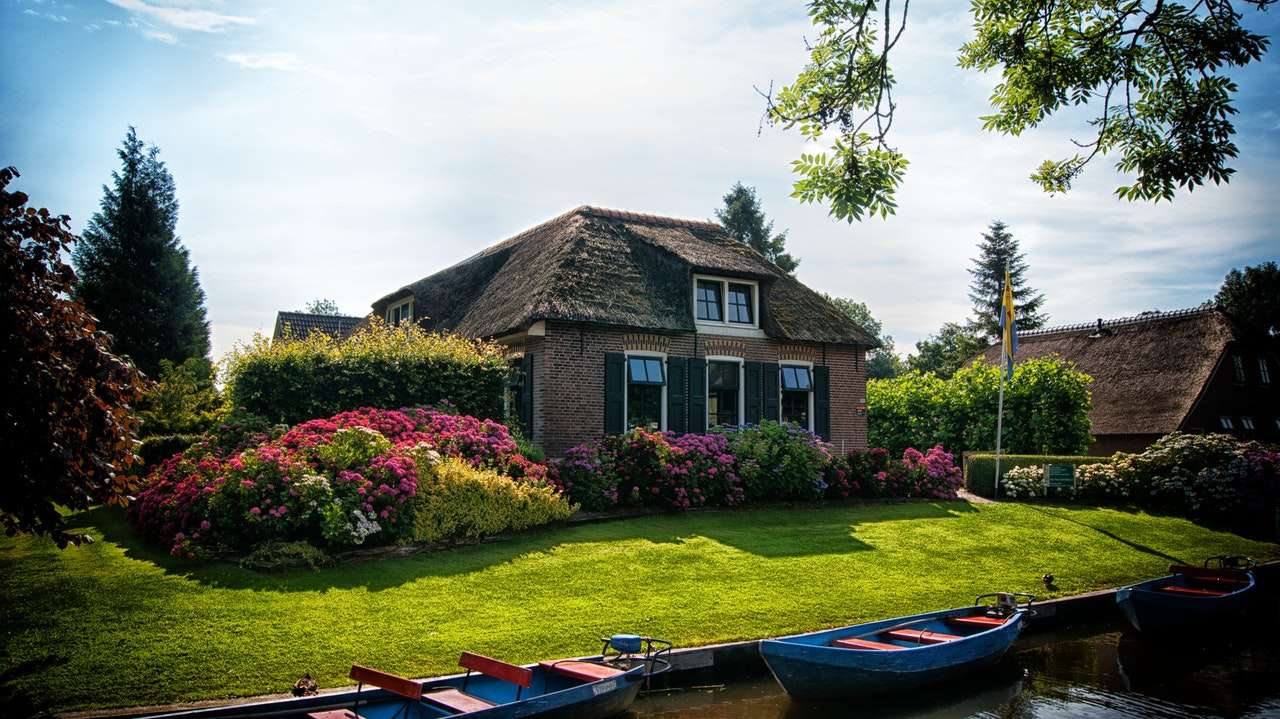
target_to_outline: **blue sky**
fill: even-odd
[[[1229,268],[1280,257],[1275,191],[1280,170],[1280,85],[1275,54],[1233,76],[1240,84],[1236,176],[1230,185],[1181,194],[1171,206],[1124,203],[1110,194],[1124,179],[1098,161],[1069,195],[1048,197],[1026,179],[1040,161],[1070,154],[1069,138],[1085,136],[1081,114],[1068,114],[1016,139],[981,132],[979,120],[996,79],[955,68],[955,50],[971,34],[966,2],[916,2],[895,62],[900,106],[893,139],[911,161],[896,217],[847,225],[790,198],[790,162],[803,149],[800,137],[769,128],[756,134],[762,106],[751,86],[788,82],[805,59],[803,35],[812,33],[801,2],[375,3],[239,2],[210,0],[0,0],[0,97],[9,111],[0,129],[0,161],[21,169],[20,187],[38,204],[70,215],[77,231],[96,209],[127,125],[158,146],[175,177],[182,207],[178,229],[202,275],[218,356],[259,330],[269,332],[277,309],[296,309],[315,296],[333,297],[347,313],[364,314],[373,299],[581,203],[693,218],[709,217],[733,181],[755,185],[775,226],[789,229],[789,249],[802,260],[797,276],[813,288],[868,302],[904,351],[943,323],[968,317],[967,268],[980,232],[996,217],[1007,222],[1028,256],[1031,283],[1045,293],[1052,323],[1066,323],[1195,305],[1211,296]],[[1253,30],[1275,35],[1280,14],[1246,11]]]

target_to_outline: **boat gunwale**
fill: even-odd
[[[939,619],[945,619],[974,610],[973,606],[960,608],[955,608],[906,617],[898,617],[883,620],[761,640],[759,642],[762,653],[767,645],[799,646],[835,652],[882,653],[888,650],[839,647],[828,644],[814,644],[795,640],[833,634],[834,639],[847,638],[861,638],[904,626]],[[1019,628],[1027,613],[1027,609],[1018,609],[1013,616],[1000,625],[952,640],[935,644],[921,644],[914,646],[903,646],[893,651],[894,655],[918,650],[957,646],[968,640],[989,636]],[[878,627],[848,637],[834,636],[843,631],[871,626]],[[907,617],[909,622],[896,622]]]
[[[1255,587],[1256,579],[1253,572],[1247,570],[1243,572],[1247,578],[1247,583],[1237,589],[1214,596],[1177,595],[1159,592],[1159,588],[1164,586],[1180,577],[1187,576],[1180,574],[1170,574],[1163,576],[1149,579],[1121,588],[1117,590],[1117,600],[1122,601],[1128,597],[1128,593],[1140,592],[1166,599],[1183,600],[1221,600],[1235,597]]]

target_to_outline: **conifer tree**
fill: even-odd
[[[1027,264],[1016,240],[1002,221],[996,220],[982,236],[978,246],[980,255],[972,260],[973,265],[969,271],[972,276],[969,295],[973,306],[973,318],[969,321],[973,332],[995,339],[1000,333],[998,316],[1007,264],[1013,289],[1017,330],[1023,331],[1033,330],[1044,326],[1048,317],[1040,311],[1045,297],[1026,284]]]
[[[175,232],[179,208],[173,178],[159,156],[159,148],[145,145],[131,126],[118,152],[122,168],[112,173],[112,184],[104,187],[100,210],[91,218],[72,257],[78,274],[77,296],[96,317],[101,328],[112,334],[114,350],[130,357],[137,367],[152,378],[158,377],[162,359],[179,364],[191,357],[205,358],[209,351],[209,325],[198,275]]]
[[[730,235],[757,250],[786,273],[793,274],[800,262],[785,251],[786,231],[774,234],[772,221],[767,221],[759,202],[755,188],[748,188],[738,181],[723,198],[725,208],[716,210],[716,217]]]

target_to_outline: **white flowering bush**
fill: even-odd
[[[1047,488],[1043,468],[1039,466],[1020,466],[1009,469],[1003,476],[1000,487],[1004,495],[1011,498],[1025,498],[1045,496]]]
[[[1129,498],[1131,494],[1131,483],[1127,480],[1124,471],[1117,458],[1113,458],[1111,462],[1102,462],[1077,466],[1077,481],[1076,485],[1077,495],[1083,498],[1098,500],[1121,500]]]

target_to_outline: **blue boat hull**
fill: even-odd
[[[516,700],[514,686],[482,675],[473,675],[467,683],[466,692],[499,703],[494,707],[462,714],[451,713],[425,702],[409,701],[379,689],[366,690],[360,693],[359,715],[365,719],[432,719],[439,717],[464,716],[470,719],[604,719],[625,713],[635,701],[644,679],[644,666],[638,666],[614,677],[589,683],[567,680],[534,666],[534,685]],[[205,708],[179,712],[145,715],[149,719],[304,719],[308,713],[337,709],[349,709],[355,700],[355,690],[316,696]],[[447,688],[461,688],[463,680],[460,676],[423,682],[424,693]]]
[[[1180,582],[1178,575],[1168,575],[1117,590],[1116,598],[1118,608],[1134,628],[1146,635],[1182,636],[1190,632],[1202,634],[1227,630],[1247,608],[1256,585],[1251,574],[1248,584],[1236,591],[1214,597],[1180,596],[1159,591],[1159,587]]]
[[[974,608],[968,607],[905,617],[825,631],[761,641],[760,651],[774,677],[792,698],[803,700],[836,700],[903,691],[950,680],[998,662],[1019,634],[1025,614],[1021,611],[999,627],[942,644],[927,645],[890,651],[856,650],[828,646],[833,640],[864,635],[909,623],[919,623],[972,614]]]

